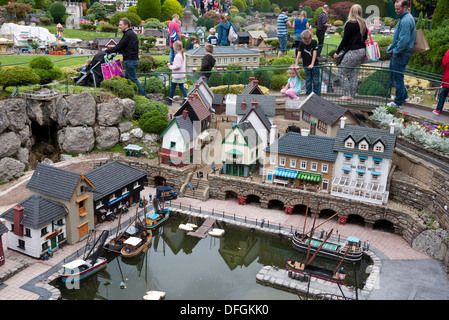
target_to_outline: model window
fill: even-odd
[[[344,162],[351,162],[352,161],[352,157],[346,156],[344,156]]]
[[[321,172],[326,173],[328,173],[328,164],[322,164],[321,168]]]
[[[176,147],[176,142],[175,141],[171,141],[170,144],[170,149],[175,149]]]
[[[235,58],[230,58],[230,62],[233,63],[235,62]]]
[[[25,228],[25,231],[24,236],[31,237],[31,230],[29,228]]]
[[[362,158],[359,158],[359,163],[362,164],[366,164],[366,159]]]
[[[292,168],[296,168],[297,162],[297,160],[295,159],[290,159],[290,167]]]
[[[79,207],[79,215],[81,216],[85,216],[87,214],[85,206],[85,201],[83,201],[85,200],[81,201],[78,203]]]
[[[133,186],[134,189],[138,188],[140,186],[138,181],[134,183]]]
[[[368,144],[366,143],[360,143],[359,145],[359,149],[362,150],[368,150]]]
[[[311,162],[311,169],[309,170],[313,171],[317,171],[318,165],[318,163],[316,162]]]
[[[347,140],[345,143],[345,147],[348,148],[354,148],[354,144],[352,140]]]
[[[193,59],[193,64],[197,64],[197,59]]]
[[[271,155],[270,158],[270,165],[275,165],[276,163],[276,156]]]
[[[284,157],[280,157],[279,160],[279,165],[281,166],[285,166],[286,164],[286,158]]]
[[[300,163],[300,169],[306,170],[307,168],[307,161],[303,160],[301,160]]]
[[[327,129],[328,125],[324,122],[320,120],[318,122],[318,129],[324,133],[327,133]]]
[[[375,146],[374,149],[375,152],[383,152],[383,146],[380,144],[379,144]]]
[[[45,227],[41,229],[41,236],[43,236],[47,234],[48,233],[47,228],[48,227]]]
[[[122,188],[122,195],[126,194],[128,192],[128,188],[124,188],[123,190]]]
[[[374,160],[373,162],[374,166],[378,167],[381,166],[381,162],[379,161]]]
[[[307,114],[309,113],[303,111],[302,117],[303,121],[308,122],[310,122],[310,114]]]

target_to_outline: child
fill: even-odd
[[[305,71],[306,91],[306,95],[308,95],[313,91],[315,94],[320,95],[320,71],[318,67],[317,53],[318,51],[318,45],[316,40],[312,39],[313,35],[309,29],[307,29],[301,33],[302,40],[298,48],[298,54],[296,59],[295,68],[299,69],[299,60],[302,58]]]
[[[214,28],[210,28],[209,31],[208,43],[209,43],[215,46],[216,44],[217,46],[218,40],[218,39],[216,35],[215,36],[216,32],[216,29]]]
[[[290,77],[286,86],[281,90],[281,94],[283,94],[287,96],[292,99],[298,99],[298,95],[300,94],[301,88],[301,81],[298,73],[297,70],[294,65],[288,70],[288,73]]]
[[[205,76],[206,82],[207,84],[212,73],[210,73],[216,62],[215,58],[212,56],[213,50],[214,52],[214,47],[211,43],[207,43],[205,47],[205,54],[202,59],[202,62],[200,70],[202,76]]]
[[[90,58],[86,60],[86,64],[81,67],[80,71],[86,71],[88,66],[92,61],[92,59]]]
[[[198,48],[199,46],[199,42],[197,37],[193,35],[190,38],[190,44],[189,49],[191,49]]]
[[[172,63],[167,63],[169,69],[173,71],[170,92],[169,97],[165,98],[162,102],[169,106],[171,106],[176,87],[178,85],[185,99],[187,99],[187,95],[186,91],[184,87],[184,83],[186,80],[186,59],[184,54],[184,50],[182,41],[178,40],[174,42],[173,47],[176,55]]]
[[[442,60],[443,68],[442,90],[439,96],[438,103],[436,108],[437,109],[432,111],[434,114],[439,115],[443,109],[444,104],[447,97],[449,93],[449,49],[445,54]]]

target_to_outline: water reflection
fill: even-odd
[[[122,258],[118,253],[103,252],[102,256],[106,257],[108,261],[107,268],[81,282],[78,289],[67,289],[61,281],[55,281],[54,285],[60,289],[63,299],[72,300],[140,300],[149,289],[165,291],[167,300],[213,300],[298,299],[295,294],[257,284],[255,279],[257,274],[264,265],[272,265],[284,268],[286,260],[290,258],[304,259],[306,255],[293,249],[290,240],[237,229],[229,227],[222,238],[207,237],[202,239],[187,235],[185,231],[179,230],[178,225],[186,218],[179,215],[171,215],[170,220],[153,232],[153,239],[148,251],[132,258]],[[369,275],[364,272],[370,262],[363,260],[356,264],[359,289]],[[338,262],[317,257],[313,263],[333,270]],[[352,269],[353,264],[344,264],[350,285],[354,285]],[[121,290],[120,283],[124,283],[127,287]]]

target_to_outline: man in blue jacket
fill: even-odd
[[[387,53],[391,55],[389,67],[391,83],[396,89],[395,97],[394,101],[389,103],[388,105],[400,108],[402,105],[408,98],[407,90],[404,84],[404,73],[411,56],[413,50],[415,39],[415,21],[409,11],[409,0],[399,0],[395,2],[395,11],[399,18],[399,21],[396,26],[392,43],[390,45],[387,49]]]

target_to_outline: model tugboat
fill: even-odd
[[[152,230],[146,230],[137,214],[137,219],[135,227],[136,227],[138,231],[135,236],[132,236],[125,240],[123,248],[120,251],[121,256],[125,258],[130,258],[138,255],[139,253],[147,251],[152,239]]]
[[[313,237],[310,233],[303,230],[303,233],[297,232],[293,235],[292,244],[294,248],[305,253],[308,249],[310,243],[310,250],[312,253],[316,251],[318,247],[322,246],[322,248],[318,255],[339,260],[344,256],[346,262],[356,262],[361,260],[363,254],[363,250],[360,246],[360,242],[359,238],[351,236],[347,238],[345,242],[341,242],[334,240],[329,240],[325,242],[321,239],[317,237]],[[315,228],[316,229],[337,215],[338,213],[332,216]],[[307,215],[308,207],[307,208],[305,220],[307,219]],[[318,210],[315,213],[315,219]],[[306,222],[304,221],[304,227]]]
[[[145,214],[144,227],[147,229],[155,229],[168,219],[170,214],[169,209],[162,206],[162,208],[159,207],[159,201],[156,197],[153,200],[153,205],[154,211],[151,212],[147,214]]]
[[[105,268],[107,264],[107,260],[99,255],[108,236],[109,230],[104,230],[96,242],[95,242],[90,251],[83,259],[78,259],[63,265],[63,270],[60,276],[63,282],[71,282],[78,281],[87,277]]]

